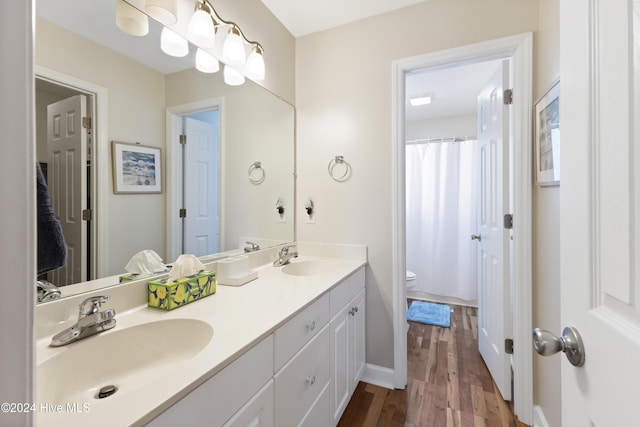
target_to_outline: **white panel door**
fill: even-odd
[[[184,231],[185,253],[201,256],[219,252],[219,243],[218,184],[219,180],[218,171],[218,164],[219,152],[217,132],[213,124],[185,117],[185,132],[187,136],[187,143],[185,147],[184,188],[184,205],[187,212]]]
[[[480,165],[479,191],[479,224],[477,240],[479,245],[478,334],[479,350],[488,368],[504,399],[511,400],[511,381],[509,355],[505,353],[505,340],[511,332],[511,322],[509,304],[508,268],[509,264],[508,233],[503,226],[503,217],[508,207],[508,107],[503,104],[503,89],[508,85],[508,62],[504,60],[478,97],[478,145]]]
[[[48,189],[54,210],[61,224],[67,248],[67,256],[66,265],[52,272],[51,281],[58,286],[87,280],[87,227],[82,218],[82,213],[87,205],[87,132],[82,126],[82,120],[86,115],[86,96],[77,95],[47,106],[48,175]]]
[[[622,0],[600,1],[568,0],[560,2],[561,52],[560,130],[561,136],[560,218],[561,222],[561,318],[563,327],[574,326],[582,336],[586,355],[583,367],[573,366],[562,356],[562,426],[639,426],[637,387],[640,383],[640,253],[640,77],[640,6],[638,1]]]

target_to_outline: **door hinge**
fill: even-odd
[[[514,352],[514,343],[513,339],[508,338],[506,339],[505,340],[505,353],[508,354],[513,354]]]
[[[89,130],[92,129],[92,121],[91,117],[83,117],[82,120],[82,127]]]
[[[181,208],[179,211],[179,217],[182,218],[186,218],[186,210],[185,208]]]
[[[508,90],[504,90],[503,99],[504,105],[511,105],[513,102],[513,90],[511,89],[506,89]]]
[[[84,209],[82,212],[82,220],[85,221],[91,221],[92,219],[92,210],[90,209]]]
[[[180,135],[179,139],[179,143],[182,145],[185,145],[187,142],[187,135]]]
[[[511,214],[505,214],[504,217],[504,221],[503,219],[505,229],[513,229],[513,215]]]

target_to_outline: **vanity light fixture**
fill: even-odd
[[[178,57],[183,57],[187,55],[189,51],[188,41],[173,31],[166,27],[164,27],[161,33],[161,47],[162,51],[171,56]]]
[[[418,106],[427,105],[431,103],[431,96],[427,95],[423,95],[425,96],[418,96],[412,97],[410,98],[410,102],[411,106]]]
[[[224,70],[224,82],[231,86],[237,86],[242,85],[245,81],[245,76],[240,73],[228,65],[225,65]]]
[[[258,44],[253,47],[251,52],[247,60],[245,69],[248,77],[257,81],[262,81],[265,77],[265,66],[264,59],[262,53],[262,47]]]
[[[118,0],[116,11],[116,25],[123,31],[134,36],[144,36],[148,34],[149,28],[148,16],[143,13],[123,0]]]
[[[177,23],[177,16],[178,0],[146,0],[144,8],[147,14],[161,23],[165,25],[171,25]]]
[[[203,50],[198,48],[196,52],[195,65],[197,70],[204,73],[214,73],[220,70],[220,66],[219,61],[214,57]]]
[[[243,65],[246,61],[244,42],[241,37],[237,27],[234,23],[229,29],[224,42],[222,53],[223,57],[223,61],[231,65]]]
[[[196,6],[196,10],[190,19],[188,28],[189,34],[199,46],[206,47],[212,47],[215,43],[216,24],[215,20],[211,14],[211,11],[208,5],[203,1]]]

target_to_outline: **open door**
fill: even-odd
[[[562,357],[562,425],[575,427],[598,426],[638,426],[638,395],[636,391],[640,380],[640,269],[640,111],[639,62],[640,58],[640,6],[637,1],[585,2],[581,0],[560,1],[561,55],[560,122],[561,144],[560,210],[561,232],[561,327],[574,327],[582,337],[584,364],[575,366]],[[564,339],[563,346],[554,347],[551,337],[544,336],[549,350],[563,350],[574,359],[580,346]],[[559,336],[562,331],[549,331]]]
[[[51,272],[51,281],[58,286],[87,281],[87,227],[82,214],[87,208],[87,132],[83,125],[83,120],[86,120],[86,96],[77,95],[52,104],[47,107],[48,178],[47,183],[52,205],[61,225],[67,247],[67,262],[65,266]]]
[[[184,234],[184,252],[198,256],[203,256],[219,252],[219,209],[218,205],[219,193],[219,154],[218,131],[214,124],[185,117],[185,131],[187,143],[185,147],[184,186],[184,205],[186,212]]]
[[[504,227],[503,217],[508,207],[508,106],[503,103],[504,88],[508,87],[508,61],[504,60],[478,97],[478,138],[479,180],[478,234],[471,236],[478,244],[479,249],[478,260],[478,339],[480,352],[496,384],[505,400],[511,400],[511,376],[510,359],[505,350],[505,339],[510,336],[512,323],[510,315],[509,280],[509,233]]]

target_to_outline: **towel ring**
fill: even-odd
[[[261,184],[265,180],[266,172],[262,166],[260,161],[256,161],[249,166],[248,172],[249,180],[252,184],[257,185]]]
[[[341,182],[348,180],[351,174],[351,167],[349,163],[344,160],[344,156],[338,155],[328,163],[328,172],[331,177],[336,181]],[[340,164],[340,165],[344,165],[344,172],[341,176],[335,171],[335,167]]]

